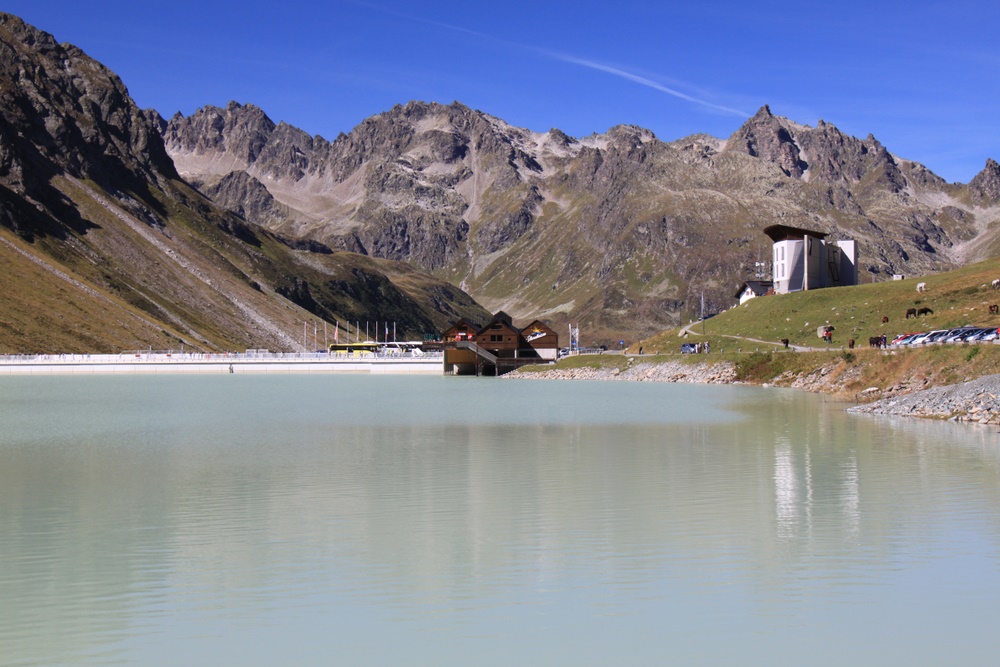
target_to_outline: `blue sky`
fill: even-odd
[[[460,102],[536,132],[556,128],[579,138],[621,124],[638,124],[668,141],[701,132],[725,138],[765,103],[777,114],[814,127],[820,118],[859,138],[872,134],[896,155],[921,162],[948,181],[968,182],[990,158],[1000,160],[1000,2],[993,0],[822,2],[672,1],[560,2],[509,0],[496,3],[442,0],[300,1],[227,3],[210,0],[157,3],[114,1],[14,0],[2,8],[88,53],[120,75],[138,104],[169,117],[177,110],[186,115],[205,105],[223,106],[231,100],[258,105],[273,119],[331,139],[373,115],[410,100]]]

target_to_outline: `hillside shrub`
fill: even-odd
[[[769,352],[753,352],[737,360],[735,365],[736,379],[739,381],[759,381],[765,378],[773,377],[772,367],[773,357],[773,353]]]

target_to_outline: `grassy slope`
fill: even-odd
[[[988,305],[1000,302],[1000,293],[989,288],[991,281],[1000,277],[1000,257],[946,273],[898,281],[828,289],[755,299],[692,327],[686,339],[681,330],[671,330],[632,345],[628,351],[635,354],[642,345],[647,363],[667,360],[694,363],[727,361],[735,364],[739,381],[804,387],[850,398],[876,397],[894,391],[960,382],[1000,372],[1000,344],[933,345],[925,348],[882,351],[868,348],[868,337],[886,334],[890,340],[898,333],[948,328],[966,324],[1000,327],[1000,317],[988,314]],[[623,368],[626,360],[617,354],[563,359],[558,367],[581,366]],[[678,355],[681,341],[710,342],[712,355]],[[817,337],[817,327],[826,323],[836,327],[833,345],[828,347]],[[935,314],[916,320],[905,320],[905,311],[911,307],[930,307]],[[777,340],[788,337],[792,344],[817,349],[797,352],[784,350]],[[927,293],[916,294],[916,283],[927,282]],[[853,352],[845,348],[850,337],[859,345]],[[862,394],[873,386],[881,391]],[[889,316],[888,324],[882,324],[882,316]]]
[[[65,179],[53,180],[87,223],[86,231],[68,231],[65,236],[39,234],[32,244],[3,228],[0,236],[0,353],[102,353],[141,349],[176,349],[239,350],[248,347],[291,350],[302,339],[303,323],[341,322],[371,319],[398,322],[401,338],[442,331],[460,316],[485,321],[487,313],[464,293],[405,265],[342,252],[324,255],[291,250],[269,235],[241,225],[230,215],[213,209],[183,182],[173,182],[173,197],[157,189],[146,194],[145,205],[159,211],[165,222],[158,228],[125,215],[95,184]],[[294,303],[278,294],[291,294]]]

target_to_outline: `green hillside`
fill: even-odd
[[[890,339],[901,333],[950,328],[962,325],[1000,326],[1000,317],[989,314],[989,306],[1000,302],[1000,292],[991,288],[992,281],[1000,277],[1000,258],[994,258],[952,271],[906,279],[756,298],[688,328],[692,335],[704,334],[721,347],[765,348],[769,344],[778,347],[780,339],[787,338],[791,345],[818,348],[827,346],[817,335],[818,326],[834,326],[833,347],[845,346],[852,337],[859,346],[866,346],[870,337],[885,335]],[[648,351],[674,351],[680,346],[679,330],[672,330],[647,339],[629,348],[634,352],[641,345]],[[930,308],[934,313],[922,317],[906,319],[906,311],[911,308]],[[922,281],[927,284],[926,292],[918,293],[915,286]],[[757,344],[744,339],[764,341]]]
[[[866,401],[929,387],[957,383],[1000,372],[1000,343],[949,344],[886,350],[868,347],[868,338],[885,334],[889,340],[899,333],[935,330],[965,325],[1000,326],[1000,316],[989,314],[989,306],[1000,301],[1000,291],[991,289],[991,282],[1000,277],[1000,257],[949,272],[918,278],[757,298],[702,322],[696,322],[683,329],[670,330],[631,345],[624,354],[584,355],[560,360],[557,370],[587,368],[608,373],[607,378],[644,364],[719,364],[733,368],[735,382],[791,387],[830,394],[843,400]],[[709,355],[679,354],[682,342],[708,342],[712,351]],[[818,326],[835,326],[833,343],[824,343],[817,335]],[[918,319],[904,317],[908,308],[931,308],[934,313]],[[927,292],[916,293],[917,282],[927,282]],[[545,372],[546,366],[521,369],[527,372]],[[852,351],[847,344],[852,337],[858,343]],[[789,350],[779,340],[789,338]]]

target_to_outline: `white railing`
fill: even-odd
[[[87,363],[91,364],[192,363],[212,362],[216,363],[297,362],[356,362],[370,360],[397,360],[442,359],[442,352],[424,352],[416,350],[384,350],[386,351],[356,353],[352,355],[320,352],[296,353],[253,351],[242,353],[226,353],[222,352],[204,353],[161,351],[136,351],[113,354],[34,354],[0,355],[0,364],[32,364]]]

